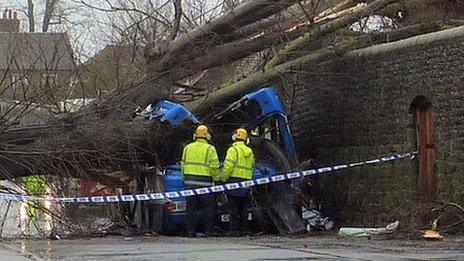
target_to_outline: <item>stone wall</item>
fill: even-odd
[[[439,193],[438,198],[464,203],[464,29],[460,28],[418,37],[352,52],[338,59],[285,78],[279,87],[287,102],[300,160],[314,159],[313,166],[324,166],[367,159],[395,152],[408,152],[416,149],[416,130],[413,115],[408,111],[415,97],[422,95],[432,102],[435,115],[436,171]],[[421,217],[418,212],[424,213],[417,191],[418,163],[418,159],[398,161],[394,163],[342,171],[330,176],[322,176],[312,180],[313,186],[309,192],[318,198],[326,212],[342,224],[359,225],[381,225],[397,219],[407,223]]]

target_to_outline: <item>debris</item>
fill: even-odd
[[[60,234],[54,231],[52,231],[49,236],[49,239],[54,240],[60,240],[61,238]]]
[[[456,203],[448,202],[439,202],[441,206],[435,207],[437,208],[432,209],[432,213],[439,212],[438,218],[434,219],[431,225],[430,230],[434,231],[438,231],[438,222],[443,223],[447,223],[446,225],[442,224],[440,226],[440,231],[447,232],[453,229],[453,230],[462,231],[462,225],[464,222],[464,207]]]
[[[308,232],[309,232],[314,229],[319,230],[332,230],[334,227],[334,223],[330,218],[326,216],[321,212],[317,210],[313,209],[308,209],[305,207],[303,207],[303,211],[302,216]]]
[[[438,225],[438,219],[435,219],[432,223],[431,231],[432,230],[436,230]]]
[[[433,221],[430,229],[425,230],[422,236],[422,238],[426,239],[427,240],[441,240],[444,238],[437,229],[438,225],[438,222],[439,218],[438,218]]]
[[[196,232],[195,237],[198,238],[203,238],[207,236],[204,234],[204,233]]]
[[[397,230],[397,229],[399,225],[399,221],[395,221],[395,222],[389,224],[384,228],[360,228],[344,227],[340,228],[338,235],[341,236],[349,236],[362,237],[366,237],[374,235],[387,234]]]
[[[423,235],[422,237],[427,240],[442,240],[444,237],[438,232],[440,231],[432,230],[425,230]]]

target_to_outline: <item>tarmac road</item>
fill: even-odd
[[[0,245],[0,260],[110,260],[464,260],[464,238],[454,238],[439,242],[372,239],[341,239],[331,235],[329,236],[314,236],[299,238],[269,236],[240,238],[218,238],[196,239],[173,237],[166,237],[136,238],[132,240],[125,240],[121,237],[63,240],[56,241],[36,240],[27,240],[10,242]],[[1,250],[5,247],[11,250]]]

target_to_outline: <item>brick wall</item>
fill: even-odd
[[[325,166],[337,163],[357,161],[395,152],[404,152],[416,149],[416,127],[409,109],[415,97],[421,94],[432,102],[435,114],[435,136],[437,151],[436,171],[438,180],[439,198],[459,202],[464,202],[464,37],[446,37],[440,40],[432,37],[404,43],[400,49],[391,47],[389,51],[379,51],[374,48],[352,53],[335,61],[327,62],[294,75],[286,77],[279,87],[287,101],[292,121],[292,128],[301,160],[314,159],[314,166]],[[342,171],[334,175],[315,178],[310,193],[316,196],[323,205],[326,212],[342,224],[359,225],[380,225],[399,219],[405,223],[411,223],[425,212],[417,194],[418,164],[417,160],[400,160],[396,163]]]

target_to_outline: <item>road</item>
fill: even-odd
[[[427,242],[418,240],[382,239],[344,239],[331,235],[329,236],[312,236],[296,238],[271,236],[239,238],[218,238],[196,239],[173,237],[138,237],[131,240],[125,240],[121,237],[63,240],[56,241],[38,240],[25,240],[6,243],[2,244],[10,250],[0,247],[0,260],[111,260],[464,260],[464,238],[460,237],[446,239],[441,242]]]

